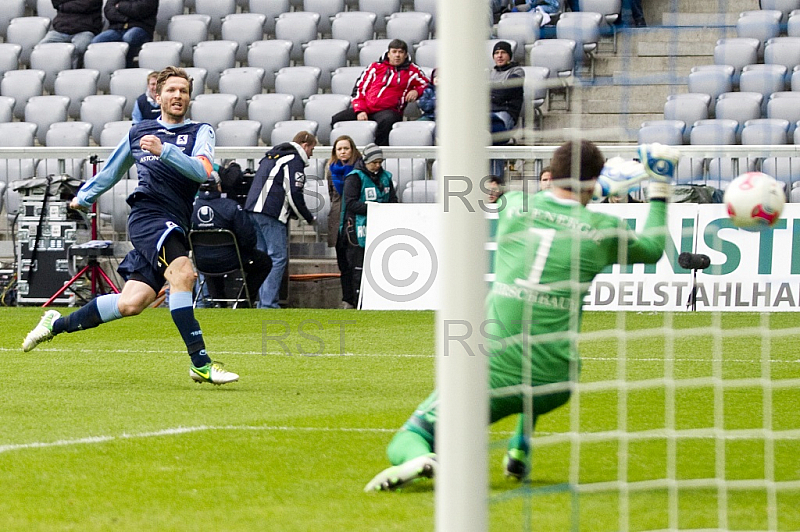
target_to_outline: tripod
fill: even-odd
[[[79,271],[41,306],[46,308],[84,275],[88,275],[91,285],[91,297],[93,298],[100,294],[100,288],[102,281],[113,293],[120,293],[119,289],[102,269],[99,264],[98,257],[113,255],[113,248],[110,242],[97,239],[97,205],[93,203],[91,211],[87,216],[90,220],[91,232],[91,240],[83,244],[71,246],[70,250],[83,250],[82,255],[87,257],[87,264]],[[92,155],[90,159],[94,176],[97,172],[98,159],[96,155]]]

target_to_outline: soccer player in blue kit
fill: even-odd
[[[70,204],[73,209],[87,209],[127,173],[133,164],[137,164],[139,184],[127,200],[131,208],[128,224],[128,231],[133,247],[117,269],[126,280],[122,293],[99,296],[80,309],[63,317],[57,310],[47,310],[38,324],[26,337],[22,345],[25,352],[61,333],[87,329],[124,317],[138,315],[153,302],[166,280],[170,286],[169,306],[172,318],[184,341],[191,359],[190,378],[199,383],[206,382],[218,385],[237,381],[239,376],[213,361],[206,352],[201,329],[194,316],[192,292],[195,280],[195,273],[188,252],[187,234],[189,229],[193,202],[200,185],[206,181],[211,173],[215,147],[215,132],[209,124],[195,123],[185,118],[189,105],[193,82],[184,69],[168,67],[159,73],[157,84],[157,100],[161,107],[161,116],[155,120],[145,120],[133,126],[128,134],[113,151],[103,169],[83,186]]]

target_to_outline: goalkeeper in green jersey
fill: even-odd
[[[568,142],[557,149],[552,158],[552,188],[533,195],[516,192],[506,193],[498,204],[497,249],[494,266],[496,277],[487,299],[486,337],[489,350],[490,420],[494,422],[510,415],[523,413],[526,400],[518,388],[522,384],[532,385],[532,419],[522,414],[504,460],[506,474],[522,480],[528,473],[530,449],[525,424],[532,430],[538,417],[566,403],[569,399],[571,383],[578,380],[580,365],[577,349],[577,333],[580,329],[582,302],[594,277],[610,264],[655,263],[661,258],[665,247],[667,206],[679,153],[673,148],[656,144],[639,146],[640,162],[616,158],[606,161],[598,148],[589,141]],[[437,465],[434,452],[438,399],[435,390],[416,410],[389,444],[387,455],[393,466],[381,472],[366,485],[365,491],[393,490],[418,478],[434,476]],[[624,192],[644,179],[649,179],[650,211],[643,230],[638,234],[630,231],[625,222],[613,216],[588,210],[585,206],[592,200]],[[579,168],[572,169],[572,161],[579,161]]]

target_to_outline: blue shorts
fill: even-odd
[[[138,202],[132,208],[128,221],[128,233],[134,248],[126,256],[117,269],[126,281],[130,279],[141,281],[149,285],[157,294],[165,284],[164,272],[171,261],[180,256],[188,256],[189,247],[184,230],[175,222],[171,216],[156,206]]]

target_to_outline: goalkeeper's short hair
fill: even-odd
[[[567,141],[556,150],[551,160],[551,166],[552,180],[558,183],[560,188],[571,189],[569,178],[577,178],[581,181],[587,181],[596,179],[602,171],[605,161],[603,154],[595,144],[583,139],[578,146],[574,141]],[[572,168],[572,164],[575,157],[579,157],[579,174],[575,175]],[[579,146],[580,153],[573,153]]]

